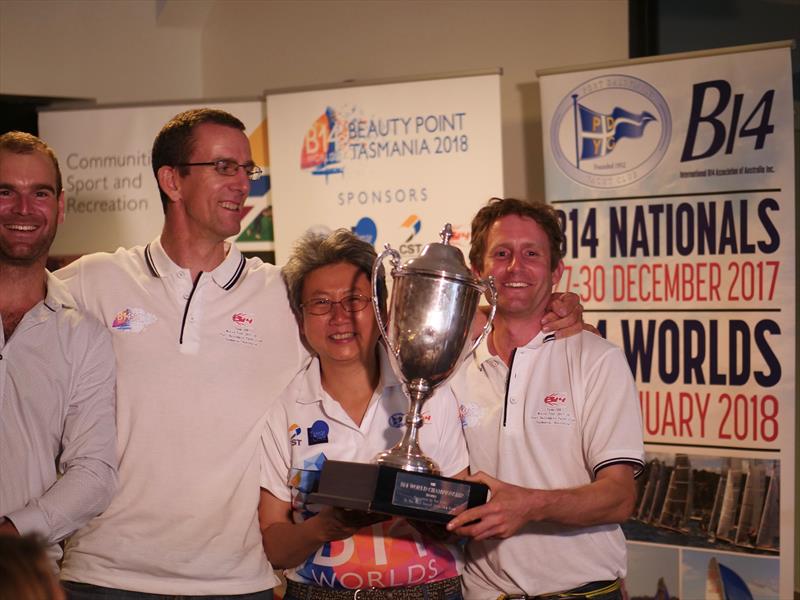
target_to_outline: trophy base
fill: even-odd
[[[486,503],[488,495],[488,486],[481,483],[471,482],[430,474],[408,471],[384,465],[346,462],[329,460],[323,465],[318,490],[309,496],[309,501],[333,506],[405,517],[411,519],[444,524],[465,510]]]

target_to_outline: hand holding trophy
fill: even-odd
[[[449,244],[453,229],[448,222],[441,233],[442,243],[428,243],[419,256],[402,265],[399,253],[388,245],[375,261],[372,278],[374,307],[379,328],[385,340],[392,367],[410,400],[410,408],[405,417],[406,431],[399,444],[377,456],[375,464],[366,464],[329,461],[323,466],[319,490],[311,496],[314,501],[337,506],[404,516],[416,519],[444,523],[467,508],[485,503],[488,491],[486,485],[439,476],[439,467],[419,448],[418,433],[423,424],[422,407],[435,388],[446,381],[489,332],[496,308],[496,292],[492,279],[480,281],[467,268],[461,250]],[[388,330],[385,324],[378,301],[377,285],[379,272],[386,256],[391,256],[393,285],[388,313]],[[488,289],[491,308],[490,315],[480,337],[468,346],[470,327],[481,297]]]

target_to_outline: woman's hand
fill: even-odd
[[[361,528],[390,519],[387,515],[357,510],[326,506],[313,518],[308,523],[314,522],[322,542],[345,539],[353,535]]]

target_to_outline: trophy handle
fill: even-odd
[[[472,354],[483,341],[489,333],[495,316],[497,305],[497,291],[494,282],[494,276],[490,276],[483,282],[490,294],[488,299],[491,307],[489,317],[480,335],[474,342],[465,356]]]
[[[380,269],[386,256],[391,255],[391,262],[394,270],[401,267],[401,255],[387,243],[383,251],[375,260],[372,271],[372,299],[377,325],[392,358],[396,357],[398,353],[396,349],[392,347],[381,313],[381,309],[378,294],[378,278]]]

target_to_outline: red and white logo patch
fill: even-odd
[[[543,425],[550,425],[573,426],[575,423],[575,417],[573,416],[571,402],[569,401],[566,393],[555,392],[547,395],[543,400],[543,404],[538,407],[534,416],[536,423]]]
[[[243,312],[238,312],[231,315],[231,321],[219,334],[228,341],[238,344],[253,347],[260,346],[263,340],[260,335],[258,326],[255,323],[254,315]]]
[[[239,312],[232,315],[232,320],[234,324],[240,327],[247,327],[253,324],[254,319],[250,314],[244,313]]]
[[[565,394],[559,393],[551,393],[544,398],[544,403],[548,405],[562,404],[566,402],[566,398]]]

